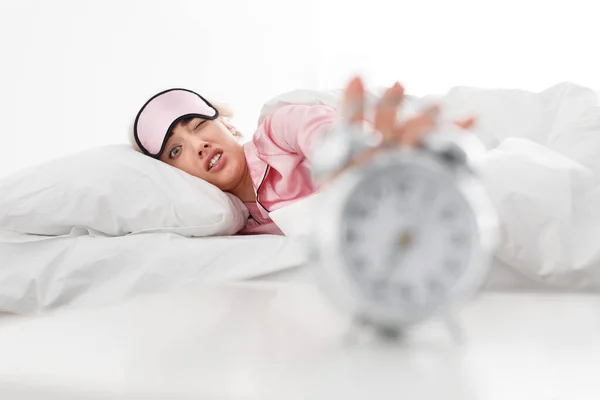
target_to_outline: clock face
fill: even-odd
[[[473,250],[477,243],[477,229],[471,208],[452,181],[440,174],[419,166],[394,166],[367,178],[354,190],[344,208],[341,243],[347,269],[352,279],[365,296],[371,300],[395,309],[426,310],[444,303],[450,298],[452,289],[461,278],[470,264]]]

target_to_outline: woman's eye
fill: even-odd
[[[169,157],[172,159],[176,157],[179,153],[181,151],[181,147],[179,146],[172,148],[169,154]]]
[[[194,129],[194,131],[196,131],[200,129],[205,125],[207,124],[208,120],[201,120],[196,126]]]

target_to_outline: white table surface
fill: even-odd
[[[600,294],[485,294],[467,306],[458,316],[467,339],[463,345],[454,344],[441,322],[431,322],[414,331],[403,345],[351,340],[347,322],[313,286],[299,284],[245,283],[222,287],[204,287],[136,298],[125,303],[91,310],[73,310],[38,318],[0,317],[0,399],[68,399],[107,398],[129,399],[228,398],[293,399],[484,399],[569,400],[600,399]]]

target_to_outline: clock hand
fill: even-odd
[[[395,238],[390,247],[382,273],[380,278],[388,282],[391,282],[393,274],[397,271],[401,261],[415,241],[415,228],[404,228]]]

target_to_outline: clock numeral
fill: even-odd
[[[366,262],[364,258],[360,257],[354,257],[352,261],[352,264],[357,272],[361,273],[364,272],[366,266]]]
[[[407,180],[405,179],[396,184],[396,190],[399,195],[403,196],[409,193],[414,186],[413,182],[411,180]]]
[[[463,246],[467,243],[468,237],[464,232],[455,232],[450,236],[450,240],[452,244],[453,245],[459,247]]]
[[[356,241],[357,239],[357,234],[354,230],[350,229],[349,228],[346,232],[346,240],[348,243],[352,243]]]
[[[360,219],[364,219],[368,217],[369,217],[371,210],[366,207],[364,207],[355,205],[348,208],[348,216],[352,218]]]
[[[460,264],[458,261],[454,260],[446,260],[444,264],[445,270],[453,277],[458,277],[460,273],[461,267],[460,269]]]
[[[441,211],[440,215],[441,219],[445,221],[449,221],[453,219],[457,216],[457,212],[454,207],[450,206],[445,206]]]

